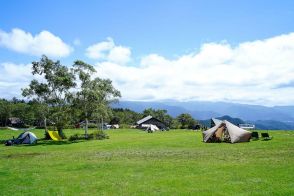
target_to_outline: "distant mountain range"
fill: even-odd
[[[182,102],[170,100],[167,101],[154,102],[132,101],[121,101],[118,103],[112,105],[112,107],[119,108],[128,108],[132,110],[138,112],[142,112],[145,108],[161,109],[165,109],[171,116],[175,117],[183,113],[188,113],[192,115],[195,119],[200,120],[206,120],[212,118],[219,117],[227,115],[231,117],[241,119],[245,122],[254,123],[258,129],[282,129],[289,130],[294,129],[294,106],[278,106],[270,107],[258,105],[240,104],[236,103],[218,102],[194,101]]]
[[[217,117],[217,119],[222,120],[226,120],[232,123],[233,124],[238,126],[240,124],[244,124],[245,122],[241,119],[237,118],[233,118],[227,115],[221,117]],[[207,127],[211,127],[212,126],[211,123],[211,119],[206,119],[208,120],[199,120],[200,124],[201,124]]]

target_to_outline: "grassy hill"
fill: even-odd
[[[192,131],[174,130],[166,132],[158,132],[151,134],[138,130],[108,130],[110,140],[82,141],[74,143],[66,141],[60,142],[46,141],[48,142],[39,141],[37,145],[29,146],[0,146],[0,185],[1,195],[91,195],[95,194],[104,195],[217,195],[294,195],[294,132],[288,131],[273,131],[269,133],[274,137],[272,141],[252,141],[248,143],[231,144],[223,143],[203,143],[201,133]],[[19,132],[4,130],[0,130],[0,140],[8,139],[19,134]],[[83,130],[65,130],[67,136]],[[36,135],[42,137],[43,131],[35,130]]]

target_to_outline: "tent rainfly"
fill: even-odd
[[[217,119],[213,119],[215,126],[203,132],[203,141],[206,142],[222,142],[222,141],[231,143],[246,142],[250,141],[251,136],[251,132],[245,130],[225,120],[223,121]]]
[[[27,131],[25,132],[24,132],[18,136],[18,137],[15,141],[16,144],[32,144],[36,142],[37,142],[37,138],[35,134],[31,132]]]

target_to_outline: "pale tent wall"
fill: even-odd
[[[206,142],[210,139],[209,138],[213,137],[212,136],[221,125],[222,124],[219,124],[205,131],[203,131],[203,141]]]
[[[231,143],[242,142],[248,142],[250,140],[251,136],[251,132],[245,130],[225,120],[224,122],[226,126],[230,136],[231,142]]]
[[[151,124],[142,124],[142,127],[146,128],[146,131],[150,130],[154,132],[155,131],[161,130],[155,125]]]
[[[152,125],[151,123],[150,129],[153,131],[156,131],[160,129],[155,125]]]
[[[29,136],[30,134],[30,142],[31,144],[36,142],[37,140],[37,138],[35,134],[31,132],[30,132]]]
[[[216,126],[222,123],[222,120],[216,119],[217,118],[212,118],[212,120],[215,125]]]

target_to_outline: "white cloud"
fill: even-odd
[[[131,51],[130,49],[126,47],[120,46],[115,45],[115,44],[112,38],[107,38],[107,40],[102,42],[97,43],[88,47],[86,50],[86,56],[93,59],[100,60],[108,61],[121,64],[125,64],[129,62],[131,59]]]
[[[5,32],[0,29],[0,46],[5,47],[11,50],[21,53],[39,56],[43,54],[52,57],[64,57],[69,55],[73,50],[70,46],[65,43],[58,37],[48,31],[42,31],[34,36],[30,33],[17,28],[16,28],[9,32]]]
[[[114,47],[114,43],[112,39],[113,38],[107,38],[107,41],[102,42],[94,44],[94,45],[89,46],[86,50],[86,56],[89,58],[98,59],[102,59],[106,57],[106,55],[105,53],[110,50]]]
[[[131,57],[131,50],[128,48],[120,46],[115,46],[117,47],[112,48],[109,52],[107,59],[112,62],[121,63],[119,64],[124,64],[130,61],[131,60],[130,55]]]
[[[139,61],[137,66],[129,66],[131,51],[116,49],[122,47],[115,45],[112,39],[108,39],[105,43],[99,46],[101,54],[97,61],[96,67],[98,76],[111,79],[116,87],[122,92],[123,99],[136,100],[160,100],[165,99],[188,100],[227,101],[271,105],[280,105],[289,104],[294,105],[294,33],[282,35],[263,40],[241,43],[234,47],[227,43],[206,43],[200,47],[200,51],[196,53],[185,54],[175,59],[169,59],[157,54],[151,54],[144,57]],[[21,64],[17,65],[12,63],[2,63],[0,66],[0,93],[2,97],[9,98],[15,96],[19,97],[21,93],[20,89],[28,85],[32,78],[31,73],[31,65]],[[127,53],[124,55],[120,56],[121,53]]]
[[[31,64],[19,64],[7,63],[3,63],[1,64],[0,65],[0,90],[1,98],[4,98],[21,97],[21,88],[23,88],[27,86],[33,78],[32,74],[31,73]]]
[[[99,76],[112,79],[115,85],[122,93],[124,99],[141,100],[147,99],[152,100],[170,99],[185,100],[230,101],[271,105],[293,104],[294,100],[294,86],[288,84],[294,84],[294,33],[282,35],[263,40],[241,43],[236,48],[227,43],[207,43],[203,45],[198,53],[185,54],[174,60],[168,59],[156,54],[148,55],[141,59],[137,67],[125,65],[125,62],[111,61],[106,54],[102,61],[97,62],[97,70]]]

